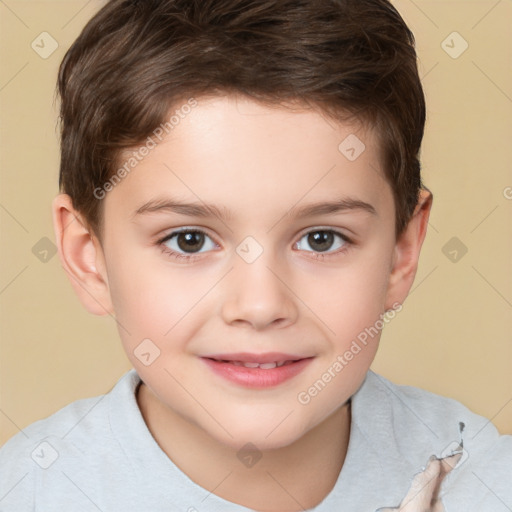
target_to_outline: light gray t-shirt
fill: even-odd
[[[248,508],[224,500],[190,480],[162,451],[148,430],[137,404],[135,393],[141,378],[132,370],[123,376],[110,392],[99,397],[74,402],[46,419],[34,423],[8,441],[0,450],[0,512],[79,512],[83,511],[122,512],[166,511],[187,512],[250,512]],[[500,436],[490,421],[471,412],[460,403],[413,387],[398,386],[369,370],[362,386],[352,398],[352,423],[347,457],[334,488],[314,510],[318,512],[373,512],[382,507],[397,507],[407,493],[414,475],[424,467],[431,455],[442,456],[459,443],[459,424],[464,422],[464,456],[444,481],[441,494],[446,512],[512,512],[512,436]]]

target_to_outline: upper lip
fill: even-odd
[[[300,356],[289,354],[274,352],[270,352],[259,354],[247,353],[242,353],[216,354],[202,356],[202,357],[212,359],[219,361],[234,361],[259,363],[283,362],[288,361],[295,361],[312,357],[310,356]]]

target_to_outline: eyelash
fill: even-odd
[[[169,249],[165,244],[167,242],[177,235],[184,233],[199,233],[211,238],[213,238],[206,232],[199,228],[187,228],[175,231],[156,241],[155,245],[157,245],[161,249],[163,253],[177,260],[188,262],[194,261],[200,258],[200,254],[193,254],[185,255]],[[305,251],[312,254],[313,259],[318,260],[323,260],[326,258],[337,256],[347,251],[354,243],[349,237],[342,233],[331,229],[326,229],[318,228],[302,234],[299,240],[305,236],[312,233],[322,232],[331,233],[340,237],[345,244],[342,248],[332,253],[316,253],[312,251]]]

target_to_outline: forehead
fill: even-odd
[[[125,215],[131,214],[150,200],[164,199],[166,193],[190,201],[218,204],[239,218],[266,209],[277,215],[281,209],[289,208],[303,201],[312,202],[344,196],[379,205],[383,199],[383,191],[391,192],[381,168],[378,140],[373,130],[359,122],[337,122],[316,110],[297,105],[277,106],[264,105],[246,98],[227,96],[198,99],[193,108],[175,107],[170,114],[165,136],[160,142],[155,134],[142,147],[122,154],[117,167],[128,169],[122,180],[107,194],[105,215],[108,219],[108,210],[122,210]]]

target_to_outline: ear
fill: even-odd
[[[113,314],[113,310],[108,283],[104,255],[100,242],[83,221],[81,216],[73,207],[70,195],[60,194],[54,200],[52,206],[53,222],[59,256],[61,263],[69,278],[72,286],[86,310],[97,315]]]
[[[427,189],[421,189],[418,203],[412,216],[408,224],[396,242],[392,268],[389,280],[385,306],[386,310],[392,308],[395,303],[403,304],[410,290],[416,274],[421,248],[426,235],[428,221],[432,205],[433,196]]]

